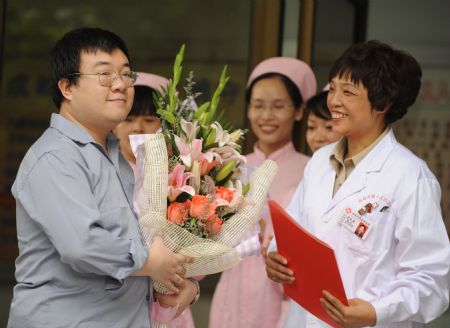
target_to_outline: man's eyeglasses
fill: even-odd
[[[132,87],[136,81],[138,74],[133,71],[129,71],[121,73],[120,74],[114,71],[104,71],[106,72],[94,73],[73,73],[69,74],[69,77],[74,76],[92,75],[91,76],[97,75],[99,80],[99,84],[104,87],[109,87],[113,86],[116,81],[117,81],[119,77],[127,88]]]

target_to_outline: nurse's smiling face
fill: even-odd
[[[386,111],[380,111],[373,109],[368,97],[368,91],[362,83],[356,84],[352,82],[350,76],[344,74],[340,77],[334,77],[331,81],[327,100],[327,104],[332,116],[333,122],[333,127],[334,131],[346,137],[351,142],[362,142],[368,145],[378,137],[384,130],[386,126],[384,117]]]
[[[296,108],[292,100],[286,87],[280,78],[276,77],[272,77],[259,80],[254,84],[251,95],[248,112],[248,117],[252,130],[258,139],[258,146],[267,156],[287,144],[292,140],[292,133],[295,121],[301,120],[303,112],[301,108]]]

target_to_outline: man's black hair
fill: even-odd
[[[63,96],[58,86],[60,80],[65,78],[69,80],[70,85],[77,84],[79,76],[70,76],[70,74],[79,72],[81,52],[92,53],[99,51],[110,53],[119,48],[127,57],[131,65],[131,62],[125,42],[119,36],[112,32],[98,28],[79,28],[71,31],[65,34],[56,44],[51,53],[50,63],[51,73],[51,82],[52,98],[55,105],[59,109],[63,100]]]

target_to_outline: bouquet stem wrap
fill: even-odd
[[[157,235],[162,238],[167,248],[176,253],[187,255],[194,258],[194,262],[185,265],[186,277],[211,274],[223,271],[237,264],[241,259],[239,252],[234,248],[254,229],[255,225],[260,219],[259,215],[265,202],[269,187],[277,171],[277,166],[273,161],[267,160],[258,168],[254,171],[250,179],[251,188],[249,194],[252,203],[242,208],[224,223],[220,232],[215,236],[209,239],[196,236],[185,229],[168,221],[166,217],[167,207],[168,175],[168,155],[165,140],[163,134],[154,134],[145,139],[145,158],[143,192],[138,195],[140,214],[139,222],[145,243],[150,246],[153,236]],[[154,289],[158,292],[163,293],[169,291],[164,285],[154,282]],[[166,324],[153,322],[153,327],[167,327]]]

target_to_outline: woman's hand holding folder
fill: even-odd
[[[348,300],[349,306],[345,305],[335,297],[327,291],[323,291],[323,296],[320,300],[321,305],[333,321],[343,327],[356,328],[375,325],[376,321],[376,313],[373,306],[369,303],[361,299],[356,298]],[[266,271],[269,278],[275,282],[285,284],[291,284],[295,279],[292,270],[287,267],[287,260],[277,252],[273,251],[268,254],[265,260],[266,266]]]
[[[369,303],[359,298],[350,299],[348,300],[349,306],[345,305],[330,293],[324,290],[323,293],[324,297],[320,299],[321,304],[329,316],[339,325],[346,328],[356,328],[370,326],[374,326],[377,322],[375,308]]]
[[[287,260],[277,252],[273,251],[268,254],[265,259],[266,269],[267,274],[270,279],[278,283],[287,284],[292,283],[295,279],[293,271],[287,267]]]

